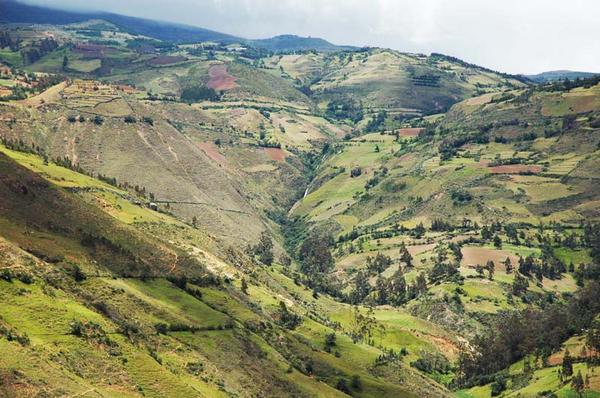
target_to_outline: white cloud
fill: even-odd
[[[182,22],[250,38],[258,38],[287,33],[322,37],[339,44],[366,45],[388,47],[404,51],[441,52],[495,69],[515,73],[531,73],[555,69],[587,70],[600,72],[600,24],[596,21],[600,11],[600,2],[593,0],[505,0],[501,1],[473,0],[261,0],[126,0],[28,0],[38,4],[104,10],[151,18]]]

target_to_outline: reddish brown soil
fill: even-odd
[[[219,65],[215,65],[210,68],[208,73],[210,78],[209,82],[207,84],[208,87],[213,89],[217,91],[223,91],[232,89],[238,87],[236,82],[236,78],[228,74],[227,69],[227,65],[223,64]]]
[[[424,129],[420,128],[403,128],[398,130],[397,130],[400,136],[403,137],[415,137]]]
[[[198,143],[198,147],[203,151],[214,161],[221,165],[225,165],[227,161],[225,157],[218,150],[215,144],[211,142]]]
[[[463,247],[462,250],[463,258],[460,264],[465,266],[484,265],[486,264],[488,260],[492,260],[495,264],[496,270],[500,270],[505,271],[505,267],[503,263],[509,257],[514,268],[518,266],[518,257],[512,253],[507,251],[481,247]]]
[[[279,148],[264,148],[265,152],[271,159],[272,160],[280,162],[283,162],[287,156],[287,153],[283,150]]]
[[[510,174],[531,173],[537,173],[541,172],[541,166],[531,165],[515,164],[517,165],[504,165],[500,166],[490,167],[489,170],[492,174]]]
[[[148,64],[153,65],[167,65],[182,62],[187,60],[188,59],[182,56],[158,56],[148,61]]]

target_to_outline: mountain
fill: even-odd
[[[589,78],[598,75],[597,73],[585,72],[581,72],[565,70],[559,70],[553,71],[544,72],[534,75],[527,75],[526,77],[538,83],[544,83],[551,82],[568,79],[573,80],[580,78]]]
[[[110,22],[120,29],[130,34],[143,36],[174,43],[184,43],[214,41],[225,43],[238,43],[243,42],[255,47],[275,52],[306,50],[310,49],[329,52],[353,48],[349,46],[337,46],[323,39],[290,35],[282,35],[265,39],[249,40],[218,32],[193,26],[145,19],[104,12],[75,12],[25,4],[14,0],[0,0],[0,23],[28,23],[61,25],[79,23],[91,20],[102,20]]]
[[[0,397],[69,396],[108,397],[390,397],[461,398],[597,396],[600,388],[598,365],[600,319],[600,77],[537,84],[526,78],[497,72],[442,54],[414,54],[380,48],[335,48],[317,39],[285,36],[267,44],[269,51],[238,41],[182,42],[136,34],[128,22],[86,17],[75,23],[0,23],[0,353]],[[49,10],[46,15],[25,14],[19,18],[54,18]]]
[[[126,32],[136,35],[141,35],[171,42],[189,42],[210,41],[237,42],[241,40],[233,36],[196,27],[166,22],[162,22],[102,12],[77,12],[30,5],[11,0],[1,0],[0,5],[0,23],[28,23],[61,25],[77,23],[92,20],[104,20],[112,23]]]

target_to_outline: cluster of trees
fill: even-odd
[[[348,119],[357,124],[361,119],[362,121],[364,115],[363,113],[362,104],[350,98],[340,98],[336,99],[332,99],[328,104],[326,110],[326,116],[332,119],[340,120],[344,120]]]
[[[259,241],[256,245],[250,248],[249,252],[258,258],[260,262],[268,266],[272,265],[274,260],[273,247],[273,242],[271,237],[267,231],[263,231],[260,236]]]
[[[298,252],[298,257],[300,261],[300,269],[306,276],[317,276],[326,274],[333,268],[334,262],[330,249],[333,244],[333,238],[327,234],[322,234],[314,230],[302,243]]]
[[[379,168],[379,169],[375,171],[374,176],[365,183],[365,189],[368,190],[376,186],[388,173],[388,168],[384,166],[383,166]],[[380,147],[376,146],[376,151],[378,151]]]
[[[302,317],[289,310],[286,305],[284,301],[280,301],[278,310],[277,315],[277,322],[284,328],[292,330],[296,328],[302,321]]]
[[[592,326],[597,315],[600,311],[600,283],[596,280],[589,280],[586,285],[566,302],[558,301],[547,305],[542,310],[531,307],[521,311],[510,311],[500,313],[488,327],[485,333],[479,336],[471,342],[471,347],[466,347],[461,351],[458,362],[457,383],[462,386],[489,382],[491,376],[528,355],[534,355],[542,359],[547,358],[560,347],[563,342],[572,335]]]
[[[208,100],[209,101],[219,101],[221,98],[221,94],[217,93],[214,89],[204,86],[190,86],[183,89],[180,96],[181,101],[188,103],[191,103]]]
[[[54,39],[50,38],[44,38],[44,39],[34,44],[30,47],[21,50],[21,54],[23,61],[25,65],[29,65],[39,60],[45,55],[49,53],[58,48],[58,43]]]
[[[13,39],[9,31],[5,30],[1,31],[0,32],[0,48],[4,48],[8,47],[12,51],[18,51],[19,47],[19,40],[17,39]]]
[[[357,271],[353,281],[353,287],[351,293],[344,299],[353,304],[365,304],[390,305],[399,306],[423,294],[427,291],[427,279],[425,273],[420,273],[411,284],[407,284],[402,267],[399,267],[389,279],[378,274],[374,287],[369,282],[369,275],[363,270]]]
[[[380,130],[384,124],[387,117],[387,113],[384,109],[370,119],[365,128],[365,132],[372,132]]]
[[[373,346],[375,337],[379,335],[380,339],[383,339],[385,332],[385,326],[378,322],[375,317],[373,308],[371,306],[364,315],[358,307],[354,307],[352,319],[350,327],[349,334],[354,343],[361,341]]]
[[[546,84],[547,85],[533,87],[535,89],[552,92],[559,91],[569,91],[575,88],[581,87],[588,88],[592,87],[600,83],[600,75],[596,75],[588,78],[578,78],[573,80],[567,79],[562,80]]]

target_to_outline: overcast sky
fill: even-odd
[[[600,0],[341,0],[26,0],[30,3],[50,6],[109,11],[130,15],[191,24],[247,38],[262,38],[285,33],[324,38],[336,44],[342,44],[378,46],[413,52],[440,52],[500,71],[515,73],[536,73],[549,70],[565,69],[600,72]]]

